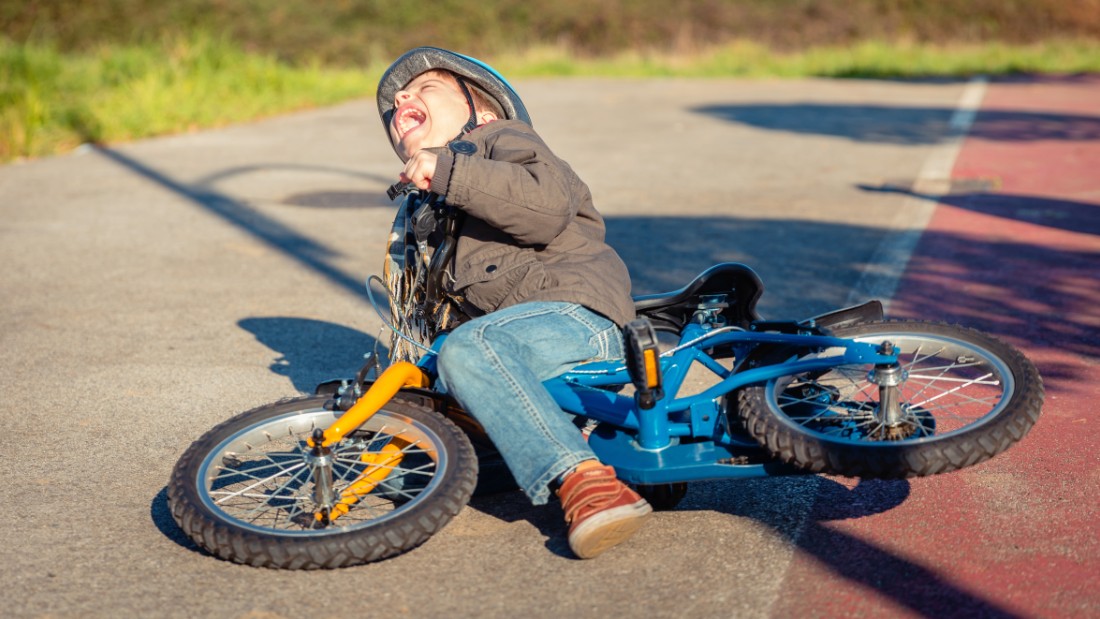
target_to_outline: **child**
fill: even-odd
[[[613,468],[601,465],[570,417],[559,408],[541,382],[584,362],[622,357],[621,327],[634,317],[628,270],[617,254],[604,242],[605,228],[587,187],[566,163],[556,157],[533,130],[522,100],[502,77],[482,62],[444,50],[425,47],[406,52],[383,74],[378,91],[378,109],[394,148],[405,164],[399,179],[443,196],[447,204],[465,213],[445,285],[447,295],[472,318],[451,332],[440,351],[437,366],[444,388],[484,426],[520,486],[535,504],[546,504],[551,489],[556,487],[569,526],[569,547],[581,558],[591,558],[630,537],[652,510],[645,500],[615,477]]]

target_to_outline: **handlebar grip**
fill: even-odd
[[[386,192],[388,197],[391,201],[395,200],[400,196],[420,191],[412,182],[406,183],[399,182],[390,186]],[[434,192],[428,191],[426,192],[421,192],[423,196],[421,200],[422,204],[436,204],[442,202],[442,196]]]
[[[416,188],[412,183],[405,183],[399,182],[390,186],[387,190],[387,195],[392,202],[400,196],[406,194]]]

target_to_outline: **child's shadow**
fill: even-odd
[[[318,384],[326,380],[337,378],[353,378],[364,362],[364,354],[375,351],[376,339],[364,333],[341,325],[312,319],[288,317],[252,317],[240,320],[238,325],[254,335],[258,341],[279,355],[271,362],[270,369],[275,373],[287,377],[300,392],[312,393]],[[385,351],[379,346],[379,353],[385,355]]]

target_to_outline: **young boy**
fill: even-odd
[[[605,227],[592,202],[590,191],[565,162],[556,157],[534,131],[525,106],[506,80],[482,62],[437,48],[418,48],[404,54],[383,74],[378,91],[378,109],[396,152],[405,163],[399,179],[443,196],[447,204],[465,213],[445,287],[472,318],[451,332],[440,351],[437,365],[443,386],[484,426],[520,486],[535,504],[544,504],[555,487],[569,525],[569,547],[581,558],[593,557],[633,535],[651,509],[644,499],[616,478],[612,468],[600,464],[569,416],[559,408],[541,382],[586,361],[623,357],[621,327],[635,317],[627,268],[617,254],[604,241]]]

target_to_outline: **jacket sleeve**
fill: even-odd
[[[567,165],[551,153],[547,146],[534,134],[504,128],[486,140],[478,140],[478,152],[471,155],[457,154],[441,148],[432,190],[445,189],[446,202],[504,232],[524,246],[543,246],[549,244],[566,228],[577,212],[581,199],[573,180],[575,176]]]

